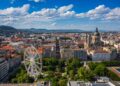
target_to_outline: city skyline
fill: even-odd
[[[36,28],[55,29],[73,29],[90,30],[94,30],[96,26],[100,28],[100,30],[120,30],[120,4],[120,0],[117,0],[116,2],[113,0],[90,0],[92,1],[86,0],[79,0],[73,1],[75,0],[63,0],[65,1],[59,0],[17,0],[0,0],[0,25],[7,25],[12,26],[19,29],[30,28]]]

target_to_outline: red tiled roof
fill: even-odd
[[[39,54],[42,54],[43,52],[43,48],[40,47],[37,49]]]
[[[0,47],[0,50],[13,50],[15,49],[11,46],[9,45],[4,46]]]

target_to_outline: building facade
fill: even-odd
[[[6,77],[7,77],[9,69],[9,65],[7,61],[8,60],[3,59],[5,58],[0,58],[0,81],[1,81]]]
[[[91,54],[92,61],[110,61],[111,57],[111,54],[109,52],[101,50],[100,51],[96,50],[97,51],[92,51]]]
[[[87,52],[85,50],[81,49],[74,49],[73,51],[75,59],[76,58],[80,58],[82,60],[87,60]]]
[[[61,58],[65,58],[65,59],[69,58],[73,58],[74,57],[73,50],[68,48],[66,49],[64,48],[60,50],[61,56]]]

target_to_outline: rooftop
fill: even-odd
[[[68,86],[117,86],[113,84],[114,83],[108,82],[90,82],[78,81],[69,81],[68,84]]]

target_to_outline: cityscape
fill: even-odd
[[[120,86],[120,0],[116,1],[110,0],[90,0],[92,1],[84,0],[64,0],[66,1],[59,0],[56,3],[56,0],[1,0],[0,3],[0,86]],[[87,1],[90,5],[86,6]]]

